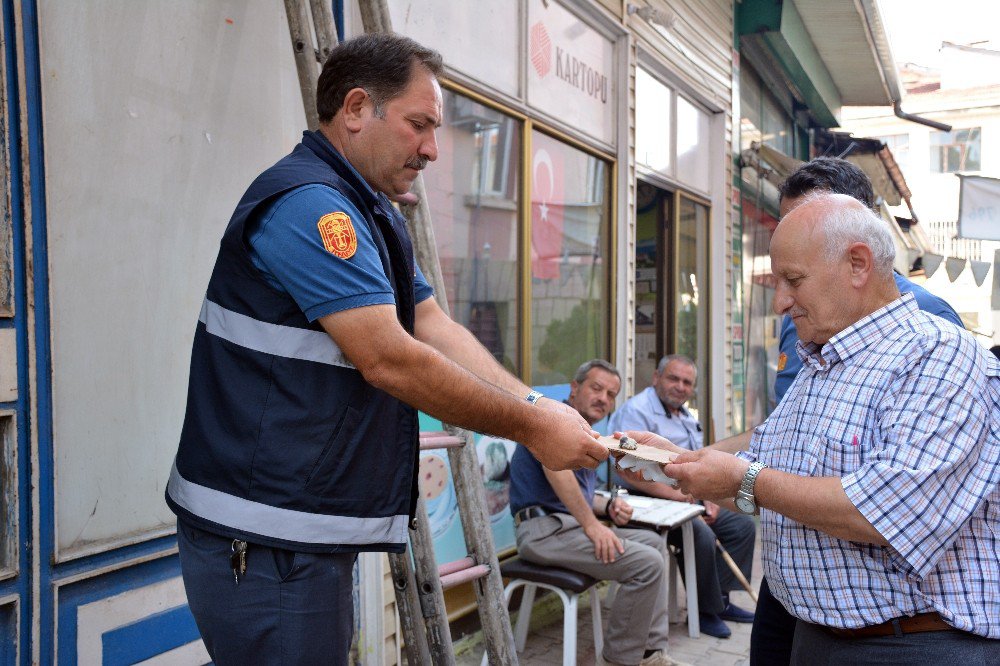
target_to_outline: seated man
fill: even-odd
[[[606,622],[604,654],[598,656],[598,663],[652,666],[666,666],[680,664],[666,655],[668,629],[665,546],[662,537],[650,530],[622,529],[632,515],[632,508],[620,498],[609,501],[595,497],[596,474],[590,469],[554,472],[542,466],[526,448],[519,444],[511,460],[510,473],[510,506],[515,520],[518,551],[524,559],[538,564],[558,566],[583,573],[597,579],[619,581],[620,587]],[[571,385],[571,393],[566,402],[573,407],[592,425],[604,418],[612,408],[621,385],[620,373],[606,361],[595,359],[580,366]],[[616,527],[612,530],[597,519],[596,512],[608,516]]]
[[[752,518],[723,509],[711,502],[704,502],[706,512],[703,521],[694,521],[694,534],[697,563],[697,584],[700,628],[705,634],[720,638],[728,638],[732,632],[723,620],[747,623],[753,623],[754,614],[730,603],[728,592],[742,588],[716,548],[716,538],[730,554],[745,577],[750,581],[756,527]],[[612,431],[642,430],[656,433],[682,448],[692,450],[701,449],[703,442],[701,424],[683,407],[694,394],[697,377],[696,366],[690,358],[682,355],[673,355],[662,358],[653,376],[653,384],[627,401],[612,417],[609,426]],[[628,481],[624,484],[638,493],[671,500],[690,502],[694,499],[668,484],[642,481]],[[672,530],[667,541],[673,545],[680,545],[681,535],[680,530]]]

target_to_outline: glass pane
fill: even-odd
[[[679,204],[679,220],[676,256],[677,273],[675,277],[675,293],[676,335],[675,352],[687,355],[694,360],[698,368],[699,388],[692,410],[704,415],[703,407],[707,402],[708,389],[702,382],[706,376],[708,345],[707,315],[708,309],[707,297],[708,207],[681,196]]]
[[[669,175],[672,163],[671,130],[670,116],[671,110],[671,90],[641,68],[636,69],[636,161],[656,171]]]
[[[19,527],[17,494],[18,486],[18,473],[16,461],[16,440],[13,415],[9,413],[0,413],[0,474],[3,482],[0,486],[0,518],[3,522],[0,532],[0,580],[14,575],[15,569]]]
[[[610,174],[605,162],[536,131],[532,135],[531,271],[532,275],[532,382],[536,387],[568,383],[580,363],[595,357],[605,357],[608,350],[607,322],[610,305],[606,293],[608,257]]]
[[[636,261],[635,357],[635,379],[634,392],[639,391],[650,385],[659,358],[664,352],[663,339],[667,330],[663,304],[664,300],[659,278],[666,255],[669,256],[669,250],[661,248],[660,241],[672,224],[671,213],[673,194],[647,183],[639,182],[637,188]]]
[[[424,180],[432,216],[439,258],[452,317],[467,327],[501,364],[513,372],[518,372],[518,229],[517,222],[520,164],[520,125],[512,118],[451,91],[444,90],[444,122],[438,133],[439,159],[424,171]]]
[[[709,116],[679,95],[677,101],[677,176],[680,180],[701,191],[709,191]]]
[[[940,173],[950,173],[980,170],[980,128],[955,130],[951,132],[932,132],[929,139],[930,151],[930,171]]]

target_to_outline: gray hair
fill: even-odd
[[[808,197],[807,203],[818,199],[829,200],[824,203],[841,205],[830,205],[828,214],[824,215],[824,253],[826,261],[834,261],[840,259],[851,244],[858,242],[864,243],[872,252],[875,272],[884,277],[891,276],[895,257],[895,246],[887,224],[883,219],[862,204],[844,195],[833,195],[827,192],[818,192]],[[851,201],[854,205],[847,205],[847,200]]]
[[[661,358],[656,369],[658,373],[662,373],[669,364],[674,361],[678,361],[687,365],[695,369],[696,375],[697,378],[697,367],[694,361],[689,357],[683,354],[670,354],[672,355],[667,355]]]
[[[621,381],[621,375],[617,368],[607,361],[600,359],[592,359],[579,366],[574,376],[574,381],[579,384],[585,381],[589,372],[594,368],[598,368],[615,375]]]

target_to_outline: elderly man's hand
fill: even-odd
[[[748,462],[731,454],[709,449],[701,449],[697,451],[683,453],[673,462],[663,466],[664,473],[677,480],[680,490],[702,500],[722,500],[734,497],[749,466]]]
[[[607,511],[608,516],[616,526],[625,526],[629,522],[633,513],[633,508],[629,503],[620,497],[617,497],[609,503]]]
[[[625,434],[634,439],[637,443],[676,453],[684,453],[689,450],[677,446],[667,439],[654,433],[643,431],[626,431],[625,433],[615,431],[614,437],[619,439],[622,434]]]
[[[617,535],[609,528],[599,522],[595,522],[584,529],[585,533],[594,545],[595,558],[607,564],[613,562],[618,554],[624,554],[624,545]]]

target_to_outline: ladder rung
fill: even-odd
[[[439,566],[438,571],[439,576],[442,577],[473,566],[477,563],[472,557],[466,557],[459,560],[442,564]]]
[[[442,431],[437,432],[420,432],[420,450],[424,450],[444,448],[459,448],[465,445],[465,439],[450,434]]]
[[[446,590],[458,585],[484,577],[489,574],[491,569],[488,565],[476,565],[445,576],[441,577],[441,583],[442,589]]]

